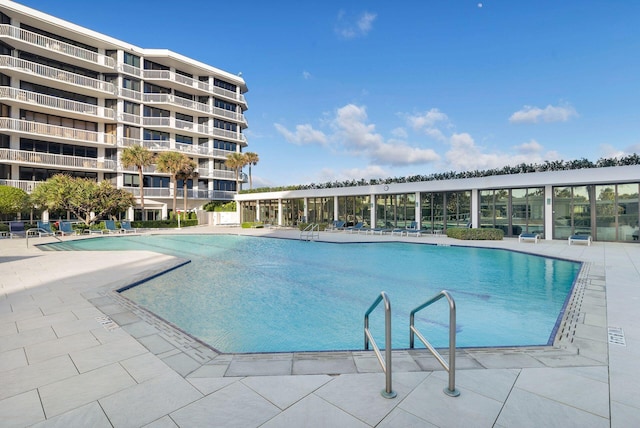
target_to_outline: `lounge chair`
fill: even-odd
[[[9,223],[9,230],[10,238],[12,239],[15,237],[26,237],[26,232],[24,227],[24,223],[21,221],[12,221],[10,222]]]
[[[420,237],[424,234],[431,234],[431,230],[423,229],[408,229],[403,232],[408,236],[413,236]]]
[[[29,229],[27,232],[30,235],[36,235],[36,233],[39,237],[46,236],[54,236],[55,234],[51,228],[49,222],[38,221],[37,223],[37,227]]]
[[[137,229],[131,227],[131,225],[130,221],[121,221],[121,231],[124,233],[137,233]]]
[[[332,224],[326,228],[325,227],[325,231],[331,231],[342,230],[344,227],[345,223],[344,221],[334,220]]]
[[[369,233],[369,232],[373,235],[377,234],[384,235],[385,233],[389,233],[393,230],[392,229],[385,227],[379,227],[377,228],[370,229],[366,232]]]
[[[105,227],[104,232],[109,234],[114,233],[120,233],[122,229],[117,228],[114,220],[105,220],[104,223],[105,223]]]
[[[582,243],[586,243],[589,247],[591,244],[592,240],[590,235],[570,235],[568,239],[568,245],[570,245],[573,243],[577,242]]]
[[[539,235],[536,233],[521,233],[518,238],[519,243],[520,242],[525,241],[532,241],[535,243],[537,243],[539,239]]]
[[[353,226],[345,228],[345,230],[347,230],[351,233],[355,232],[353,231],[358,231],[362,229],[364,227],[364,223],[362,222],[358,222]]]
[[[73,229],[72,224],[71,222],[66,221],[62,221],[59,223],[59,227],[58,234],[59,234],[63,236],[70,235],[76,235],[77,231]]]

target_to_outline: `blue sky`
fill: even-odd
[[[111,0],[107,2],[20,0],[22,4],[141,47],[169,49],[232,73],[242,72],[248,86],[248,150],[258,153],[261,162],[252,169],[254,187],[312,183],[350,179],[396,177],[437,172],[485,169],[548,160],[611,157],[640,151],[640,24],[640,2],[628,0],[591,1],[431,0],[390,2],[344,1],[271,1],[213,2],[202,0],[165,1]]]

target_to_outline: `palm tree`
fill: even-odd
[[[250,189],[252,189],[252,171],[251,167],[256,165],[259,161],[259,157],[257,153],[251,152],[245,152],[244,155],[246,164],[249,165],[249,179]]]
[[[225,162],[225,166],[235,170],[235,178],[237,187],[236,191],[240,191],[239,177],[241,169],[246,165],[245,158],[243,154],[238,152],[235,152],[228,155]]]
[[[191,161],[187,156],[181,153],[170,151],[162,152],[157,158],[157,167],[158,171],[168,173],[170,173],[173,190],[173,211],[175,214],[177,202],[176,198],[177,194],[177,175],[184,165]]]
[[[189,159],[178,172],[176,176],[178,180],[183,180],[183,189],[184,207],[184,211],[187,212],[187,204],[188,196],[187,181],[190,179],[195,179],[199,177],[198,169],[198,165],[194,160]]]
[[[145,147],[138,145],[134,145],[124,149],[121,154],[121,162],[124,168],[128,168],[134,166],[137,168],[139,177],[140,197],[143,221],[144,219],[144,185],[143,168],[152,165],[154,161],[154,154]]]

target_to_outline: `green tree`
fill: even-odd
[[[43,208],[51,210],[65,210],[71,212],[88,226],[97,221],[113,217],[132,206],[135,202],[133,195],[126,191],[114,188],[109,181],[103,181],[99,183],[89,179],[69,176],[62,174],[58,174],[38,185],[31,195],[33,202]]]
[[[252,189],[252,165],[255,166],[259,161],[259,157],[257,153],[251,152],[245,152],[244,155],[245,160],[245,164],[249,166],[249,179],[250,189]]]
[[[240,192],[240,180],[239,178],[241,169],[246,165],[245,158],[243,154],[236,152],[228,154],[225,162],[225,166],[234,170],[235,171],[236,191]]]
[[[170,174],[173,190],[173,212],[176,213],[177,199],[177,175],[182,168],[189,162],[191,161],[187,156],[181,153],[170,151],[162,152],[156,159],[156,164],[158,171]]]
[[[154,160],[154,154],[145,147],[138,145],[134,145],[124,149],[121,154],[121,162],[124,167],[127,168],[135,166],[137,168],[139,177],[140,197],[141,206],[143,218],[144,220],[144,182],[143,169],[153,164]]]
[[[0,185],[0,214],[17,214],[28,208],[30,204],[30,199],[27,193],[21,189],[15,187]]]
[[[194,161],[189,159],[178,172],[177,175],[177,179],[183,180],[183,192],[184,208],[184,212],[188,211],[187,210],[188,192],[187,183],[189,179],[195,179],[199,177],[198,168],[198,164]]]

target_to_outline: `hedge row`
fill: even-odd
[[[464,240],[502,240],[504,236],[504,232],[500,229],[486,228],[448,228],[446,231],[447,237]]]

